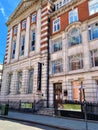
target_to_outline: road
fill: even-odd
[[[58,129],[49,127],[40,125],[34,124],[23,122],[19,122],[11,121],[3,119],[0,119],[0,130],[60,130]]]

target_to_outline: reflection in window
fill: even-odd
[[[80,54],[73,56],[69,57],[69,62],[70,70],[76,70],[84,68],[83,67],[83,59],[82,54]]]
[[[29,72],[29,84],[28,93],[32,93],[33,89],[33,83],[34,73],[34,69],[31,69]]]
[[[91,0],[89,3],[89,14],[92,15],[98,12],[98,0]]]
[[[64,70],[63,69],[62,59],[60,59],[58,60],[52,61],[52,74],[60,73]]]
[[[69,12],[69,23],[77,22],[78,20],[78,11],[79,10],[75,9]]]
[[[92,67],[94,67],[98,66],[98,49],[94,50],[92,50],[91,53],[91,55]]]
[[[73,46],[81,43],[82,41],[80,30],[79,28],[74,28],[69,32],[68,37],[68,44],[69,46]]]
[[[55,41],[54,42],[52,45],[52,52],[56,52],[62,50],[62,43],[61,39],[58,39]]]
[[[53,21],[53,32],[56,32],[60,30],[60,18],[59,18]]]
[[[21,40],[20,52],[20,56],[24,55],[24,51],[25,43],[25,35],[22,35]]]
[[[31,38],[31,43],[30,50],[33,51],[35,50],[35,31],[36,30],[32,31]]]
[[[15,57],[16,44],[16,40],[14,40],[12,44],[12,51],[11,58],[14,59]]]
[[[89,39],[90,40],[92,40],[98,38],[98,23],[95,23],[93,24],[88,27]]]

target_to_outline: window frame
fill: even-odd
[[[35,23],[36,21],[36,13],[35,13],[31,15],[31,23]]]
[[[55,33],[57,32],[60,31],[61,28],[61,25],[60,25],[60,17],[59,18],[53,20],[53,33]],[[55,25],[55,23],[57,20],[59,20],[56,24],[56,25]],[[56,26],[54,27],[54,26]],[[56,27],[56,28],[55,28]],[[58,28],[59,27],[59,28]],[[55,28],[55,29],[54,28]],[[56,30],[55,30],[56,29]]]
[[[69,71],[74,71],[78,70],[83,69],[83,54],[76,54],[78,55],[70,56],[69,57]],[[73,66],[75,63],[75,65],[79,64],[79,66]],[[72,68],[75,67],[75,69]],[[76,60],[73,60],[74,59]]]
[[[22,30],[26,29],[26,20],[27,19],[23,20],[21,24],[21,28]]]
[[[91,57],[91,64],[92,62],[91,66],[94,67],[98,67],[98,65],[97,66],[96,63],[95,57],[96,58],[98,59],[98,49],[95,49],[90,51]],[[98,60],[97,62],[97,64],[98,64]],[[95,53],[95,51],[96,51],[96,52]]]
[[[54,53],[55,53],[62,50],[62,39],[56,39],[56,41],[55,39],[51,45],[51,52]],[[55,48],[57,45],[57,49]]]
[[[96,13],[98,13],[98,8],[96,9],[96,6],[98,6],[98,1],[95,0],[95,3],[94,0],[91,0],[91,1],[90,0],[88,4],[89,5],[89,14],[90,16]],[[90,8],[93,8],[93,13],[92,14]],[[92,5],[89,4],[93,3]],[[94,3],[93,2],[94,2]],[[97,10],[97,11],[96,11]]]
[[[29,84],[28,84],[28,93],[32,93],[33,92],[33,87],[34,87],[33,84],[34,84],[34,69],[31,69],[29,70]],[[31,73],[33,73],[31,77]],[[30,84],[32,82],[32,84]],[[33,71],[33,72],[32,71]],[[33,78],[32,78],[33,77]]]
[[[35,29],[31,31],[31,42],[30,49],[31,53],[33,51],[35,51],[35,46],[36,38],[36,34]],[[33,43],[35,45],[32,45],[32,41]]]
[[[52,75],[60,73],[64,72],[63,71],[63,59],[56,59],[58,60],[51,61],[51,65],[52,65],[51,69],[53,69],[51,71]],[[59,68],[59,69],[58,70],[58,68]],[[58,71],[59,70],[61,71]]]
[[[22,35],[21,38],[20,51],[20,56],[23,56],[24,55],[25,47],[25,35]],[[24,38],[24,39],[23,40],[23,38]]]
[[[70,30],[69,33],[67,34],[68,36],[67,38],[68,38],[68,45],[69,47],[72,47],[77,45],[82,44],[82,34],[81,34],[81,31],[79,27],[75,27]],[[72,43],[70,40],[74,40],[75,42]],[[74,29],[75,29],[76,32],[73,33]],[[79,42],[76,41],[78,39]],[[73,33],[73,34],[72,34]],[[77,43],[76,43],[77,42]]]
[[[13,40],[11,53],[11,59],[14,59],[15,58],[16,46],[16,40]]]
[[[78,8],[76,8],[72,10],[69,12],[69,24],[79,21]],[[76,17],[76,21],[75,19]],[[75,13],[75,11],[76,11],[76,12]],[[72,13],[72,14],[71,15],[71,13]]]

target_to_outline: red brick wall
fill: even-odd
[[[85,20],[93,18],[97,16],[98,16],[98,13],[97,13],[93,15],[89,16],[89,12],[88,1],[90,0],[86,0],[86,1],[82,3],[75,7],[76,8],[78,8],[78,12],[79,20],[80,22],[84,22]],[[62,31],[64,31],[69,24],[68,14],[70,10],[67,12],[66,12],[59,16],[61,21],[60,20],[61,26],[60,24],[61,28],[60,31],[59,31],[55,33],[53,33],[53,22],[54,18],[53,17],[50,21],[50,28],[51,36],[56,34]]]

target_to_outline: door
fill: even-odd
[[[57,108],[62,106],[62,83],[55,83],[54,86],[54,107],[56,107]]]

